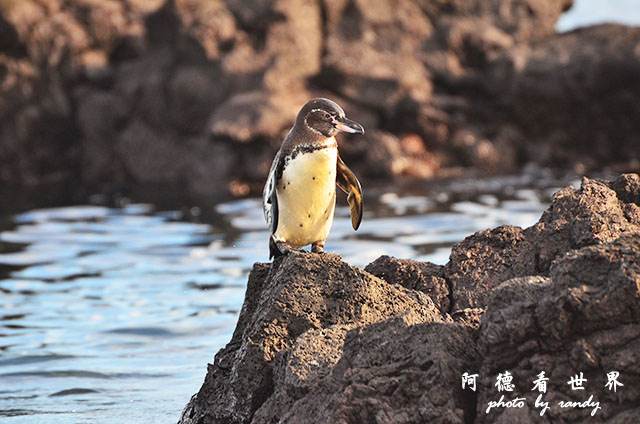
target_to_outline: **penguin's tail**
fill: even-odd
[[[271,234],[269,242],[269,255],[270,253],[269,259],[276,258],[286,255],[293,250],[295,250],[293,246],[288,243],[284,241],[279,241],[275,238],[274,234]]]
[[[272,233],[269,239],[269,259],[276,258],[283,255],[283,254],[280,250],[276,242],[273,234]]]

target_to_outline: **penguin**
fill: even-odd
[[[284,140],[273,161],[263,192],[263,204],[264,216],[271,233],[269,243],[270,259],[288,253],[293,247],[298,249],[311,244],[313,253],[322,253],[333,221],[336,199],[336,185],[346,193],[350,210],[352,227],[357,231],[362,220],[363,200],[361,185],[354,173],[346,166],[339,155],[335,136],[340,132],[364,134],[364,128],[358,123],[346,118],[344,110],[334,101],[324,98],[314,98],[306,103],[300,110],[293,126]]]

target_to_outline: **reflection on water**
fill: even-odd
[[[267,236],[259,199],[250,199],[221,204],[214,208],[221,219],[217,225],[179,221],[173,212],[156,212],[151,205],[134,205],[116,210],[92,205],[33,211],[14,217],[14,226],[0,233],[0,270],[0,414],[7,422],[44,423],[96,422],[105,423],[174,423],[190,397],[199,387],[215,352],[229,340],[243,300],[246,276],[254,262],[267,260]],[[424,194],[424,190],[402,194],[372,189],[366,198],[366,211],[360,231],[353,232],[345,205],[337,207],[335,224],[325,249],[340,253],[348,262],[362,266],[383,254],[446,263],[451,245],[475,231],[503,224],[528,226],[537,220],[557,182],[516,177],[471,181],[457,181]]]

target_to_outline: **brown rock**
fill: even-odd
[[[552,265],[551,279],[542,280],[524,279],[507,281],[494,291],[484,316],[478,339],[483,358],[480,370],[482,381],[478,396],[478,422],[553,422],[561,417],[564,422],[583,422],[594,419],[590,415],[593,408],[560,409],[557,402],[563,400],[586,400],[591,393],[602,405],[595,418],[603,422],[623,422],[633,416],[637,416],[640,396],[637,362],[639,349],[640,321],[640,238],[632,236],[574,251]],[[529,408],[513,410],[495,409],[489,414],[483,413],[488,401],[499,398],[494,387],[496,374],[507,370],[512,372],[516,390],[507,397],[527,397]],[[542,418],[532,405],[538,393],[531,390],[533,382],[542,370],[550,378],[544,400],[549,402],[550,408]],[[606,374],[611,371],[618,371],[625,390],[610,391],[605,388]],[[567,381],[581,371],[587,380],[584,392],[572,391]]]
[[[184,66],[177,70],[168,83],[168,111],[176,128],[185,133],[201,134],[206,131],[206,124],[212,110],[225,99],[227,88],[223,83],[225,77],[220,70],[208,64],[207,66]]]
[[[182,165],[181,160],[183,156],[181,147],[175,144],[170,134],[157,131],[142,121],[134,121],[120,134],[115,146],[118,157],[129,174],[138,181],[155,182],[174,180],[179,176]],[[147,140],[154,140],[152,145],[147,145]]]
[[[243,154],[228,142],[211,140],[209,137],[197,136],[185,141],[183,145],[181,179],[187,182],[187,186],[189,191],[211,198],[219,194],[224,188],[229,186],[229,176],[234,172],[230,171],[238,160],[238,156]],[[249,193],[244,192],[244,197]]]
[[[469,307],[484,307],[491,290],[507,279],[536,274],[536,252],[534,247],[527,239],[521,228],[512,226],[502,226],[495,229],[475,233],[453,247],[449,261],[444,269],[444,275],[451,285],[453,301],[452,312]]]
[[[380,257],[373,262],[366,266],[364,270],[392,284],[398,284],[409,289],[420,291],[431,297],[431,298],[443,314],[449,312],[450,308],[449,293],[449,288],[444,277],[444,267],[439,265],[427,262],[420,262],[408,259],[399,259],[385,255]]]
[[[378,179],[386,181],[403,178],[428,178],[436,173],[440,164],[436,157],[425,149],[422,139],[416,135],[408,135],[400,139],[390,133],[373,130],[360,137],[344,137],[339,144],[341,155],[346,162],[353,165],[354,170],[364,179]]]
[[[11,23],[6,20],[4,16],[0,15],[0,52],[13,57],[23,57],[27,54],[25,45],[21,41],[16,29]]]
[[[505,280],[542,274],[547,276],[551,262],[572,249],[614,240],[626,234],[640,234],[637,218],[638,214],[636,202],[640,191],[640,180],[635,173],[621,176],[610,183],[584,178],[580,189],[566,188],[557,192],[550,207],[544,212],[538,223],[524,230],[518,227],[504,226],[474,234],[453,247],[450,259],[444,269],[444,277],[451,285],[453,304],[451,310],[454,314],[466,308],[481,308],[486,306],[486,301],[492,290]],[[627,202],[619,200],[617,193],[611,187],[616,187]]]
[[[326,87],[338,92],[343,96],[379,110],[389,111],[406,97],[421,102],[427,101],[431,96],[432,88],[429,72],[421,61],[420,49],[424,38],[431,37],[433,30],[432,25],[417,3],[409,2],[393,5],[387,2],[379,2],[367,0],[347,1],[326,1],[326,54],[323,61],[323,74],[321,79]]]
[[[610,24],[582,29],[551,37],[545,42],[532,45],[519,45],[496,57],[483,77],[483,82],[491,96],[499,96],[499,109],[491,109],[503,116],[498,121],[515,123],[527,137],[517,146],[525,156],[542,163],[562,166],[579,163],[597,169],[607,162],[623,162],[640,157],[637,123],[632,117],[640,106],[629,93],[640,91],[637,75],[640,71],[640,57],[637,53],[637,44],[640,37],[640,29]]]
[[[340,144],[348,164],[366,180],[427,179],[446,167],[474,167],[486,172],[514,171],[527,161],[586,169],[638,159],[637,99],[628,93],[638,91],[637,29],[608,25],[557,35],[553,29],[558,16],[572,4],[571,0],[420,1],[328,0],[229,1],[211,0],[50,0],[2,0],[0,6],[0,181],[4,186],[39,185],[45,182],[78,189],[102,183],[145,183],[158,181],[156,160],[139,162],[133,174],[119,161],[112,166],[97,163],[95,157],[118,158],[131,127],[145,125],[157,133],[170,135],[173,144],[180,146],[204,138],[242,143],[222,179],[257,192],[262,188],[272,157],[302,104],[317,93],[339,100],[350,116],[364,121],[366,137],[344,137]],[[193,188],[205,186],[202,172],[182,172],[171,168],[164,179]],[[100,123],[100,107],[90,106],[105,93],[125,116]],[[179,149],[156,147],[152,137],[125,146],[174,154]],[[204,170],[211,155],[191,156],[195,167]],[[625,206],[625,213],[632,221],[639,213],[633,206]],[[229,184],[210,183],[209,187],[228,191]],[[99,130],[89,130],[88,122],[98,123]],[[85,136],[97,132],[109,136]]]
[[[513,46],[514,42],[513,37],[504,32],[489,22],[480,20],[476,18],[467,18],[459,16],[447,17],[439,21],[438,30],[445,38],[452,55],[455,55],[460,67],[483,68],[495,54]]]
[[[285,393],[294,399],[298,399],[305,395],[318,384],[320,380],[328,374],[342,356],[344,339],[348,331],[356,325],[347,323],[346,325],[336,325],[315,330],[309,330],[297,338],[292,348],[283,357],[287,359],[277,370],[275,377],[276,381],[285,387]],[[274,399],[280,397],[276,395]]]
[[[508,169],[509,165],[514,163],[513,155],[508,153],[508,149],[504,148],[500,150],[491,140],[479,136],[477,132],[469,129],[461,129],[454,132],[451,139],[452,146],[459,154],[459,159],[463,164],[473,166],[486,172],[494,172],[500,169]]]
[[[284,408],[267,401],[256,414],[253,423],[264,423],[277,421],[285,423],[310,422],[360,423],[367,422],[410,423],[424,422],[445,423],[464,423],[472,419],[474,401],[472,396],[462,391],[459,384],[460,375],[466,371],[472,372],[476,355],[473,331],[461,325],[437,323],[416,323],[404,317],[398,317],[365,327],[360,327],[349,332],[344,343],[344,351],[340,360],[332,369],[329,375],[323,379],[304,397],[296,402],[286,399]]]
[[[633,210],[638,198],[637,194],[640,190],[640,182],[637,175],[622,175],[609,185],[619,188],[623,201],[607,183],[586,178],[583,179],[580,189],[566,188],[555,193],[552,205],[545,211],[537,224],[525,230],[526,237],[535,245],[538,252],[538,261],[537,268],[540,273],[546,274],[552,261],[561,254],[570,250],[602,242],[611,241],[625,234],[640,234],[640,229]]]
[[[540,39],[555,33],[554,24],[560,14],[572,6],[573,0],[554,1],[550,0],[509,0],[502,2],[478,2],[474,0],[457,0],[451,1],[440,0],[428,2],[422,2],[422,7],[430,17],[445,16],[467,16],[474,15],[481,19],[487,20],[503,31],[513,34],[520,39]]]
[[[609,184],[609,185],[616,193],[620,201],[630,204],[640,205],[640,175],[636,174],[623,174]]]
[[[90,182],[99,182],[110,176],[123,174],[122,165],[113,149],[113,141],[118,135],[116,130],[125,120],[127,109],[121,98],[110,92],[93,90],[85,87],[79,87],[74,94],[77,99],[78,111],[78,121],[82,135],[82,160],[87,165],[83,169],[83,179]]]
[[[184,0],[175,0],[175,7],[182,26],[188,35],[201,46],[205,53],[206,59],[211,60],[218,59],[223,56],[230,46],[239,41],[241,32],[236,24],[234,16],[224,2],[218,1]],[[225,2],[229,4],[233,2]]]
[[[284,98],[261,91],[255,91],[235,95],[216,108],[210,119],[210,130],[213,137],[225,138],[244,143],[257,140],[272,139],[280,138],[284,131],[286,136],[286,131],[294,120],[299,108],[297,104],[290,103],[291,98]]]
[[[172,64],[175,59],[173,52],[168,48],[158,48],[149,54],[126,62],[119,66],[114,74],[116,79],[113,89],[127,104],[131,109],[131,120],[141,119],[149,123],[155,128],[167,128],[171,120],[166,114],[168,107],[167,85]],[[149,139],[141,139],[140,143],[149,143]]]
[[[466,308],[462,309],[459,309],[451,313],[451,315],[454,321],[476,329],[480,327],[482,316],[485,310],[484,308]]]
[[[313,379],[314,370],[307,367],[302,346],[309,346],[318,352],[322,362],[330,366],[338,354],[334,345],[326,349],[324,342],[314,343],[315,338],[327,335],[320,329],[336,326],[332,334],[338,347],[343,334],[339,326],[363,326],[395,316],[406,315],[406,319],[421,322],[442,320],[439,312],[429,297],[421,293],[390,284],[343,262],[335,255],[319,255],[304,253],[293,253],[271,264],[256,264],[249,279],[246,297],[236,330],[230,343],[218,353],[199,394],[195,395],[183,413],[182,423],[223,421],[232,422],[248,422],[256,411],[280,387],[274,377],[280,375],[283,382],[293,383],[293,392],[304,390],[304,379]],[[288,354],[291,361],[286,364],[290,371],[273,370],[279,355]]]

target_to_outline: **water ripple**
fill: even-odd
[[[43,362],[63,360],[66,359],[76,358],[76,356],[66,355],[49,354],[47,355],[26,355],[12,358],[0,359],[0,367],[5,366],[23,365]]]
[[[73,388],[71,389],[67,389],[56,392],[49,395],[49,397],[56,397],[76,395],[82,395],[87,394],[100,393],[100,391],[91,389],[81,388]]]

